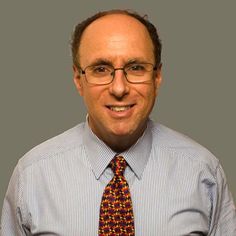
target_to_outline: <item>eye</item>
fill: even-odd
[[[135,76],[141,76],[145,75],[145,74],[147,71],[146,64],[143,64],[140,63],[136,64],[132,64],[127,66],[126,72],[128,75]]]
[[[130,71],[137,72],[141,71],[145,71],[146,70],[144,65],[142,64],[135,64],[128,66],[127,70],[128,69]]]
[[[99,66],[94,66],[91,68],[91,72],[96,75],[104,75],[109,74],[112,70],[109,66],[103,65],[97,65]]]

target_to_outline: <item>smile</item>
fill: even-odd
[[[128,105],[130,106],[108,106],[109,109],[113,111],[120,112],[122,112],[130,109],[134,106],[132,105]]]

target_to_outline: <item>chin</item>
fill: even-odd
[[[125,125],[127,126],[117,127],[112,130],[112,132],[113,136],[120,137],[118,136],[123,137],[130,137],[134,135],[136,132],[137,134],[138,128],[139,127],[132,127]]]

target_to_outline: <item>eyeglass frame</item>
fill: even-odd
[[[103,64],[100,65],[107,66],[108,66],[112,68],[113,70],[110,74],[111,77],[112,75],[112,78],[110,82],[100,84],[94,83],[89,82],[86,75],[86,69],[90,67],[96,66],[100,66],[98,65],[89,65],[83,69],[79,66],[78,67],[79,71],[84,75],[87,82],[88,83],[94,85],[107,85],[112,83],[115,77],[115,71],[119,70],[123,70],[123,73],[127,81],[128,82],[132,84],[140,84],[145,83],[150,80],[148,80],[140,82],[135,82],[129,81],[128,77],[127,76],[127,72],[125,71],[126,67],[127,67],[133,64],[147,64],[152,65],[153,69],[147,72],[156,71],[157,71],[159,67],[160,66],[155,66],[151,63],[145,62],[138,63],[138,62],[136,63],[129,63],[125,65],[122,67],[115,68],[113,65]]]

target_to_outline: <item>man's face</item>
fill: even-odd
[[[121,138],[132,144],[141,136],[146,126],[146,122],[153,107],[159,86],[161,82],[161,76],[160,71],[156,72],[150,72],[147,76],[152,78],[149,83],[132,84],[127,81],[122,70],[116,70],[113,82],[107,85],[92,85],[87,82],[84,75],[80,74],[74,65],[74,81],[81,96],[83,96],[88,111],[89,119],[89,124],[93,132],[101,139],[109,145],[112,140],[121,140]],[[129,16],[117,14],[113,14],[101,18],[90,24],[84,32],[79,49],[79,62],[82,69],[99,61],[104,61],[108,62],[114,66],[114,68],[119,68],[125,66],[129,61],[144,62],[155,64],[153,50],[153,45],[148,32],[142,24],[135,19]]]

